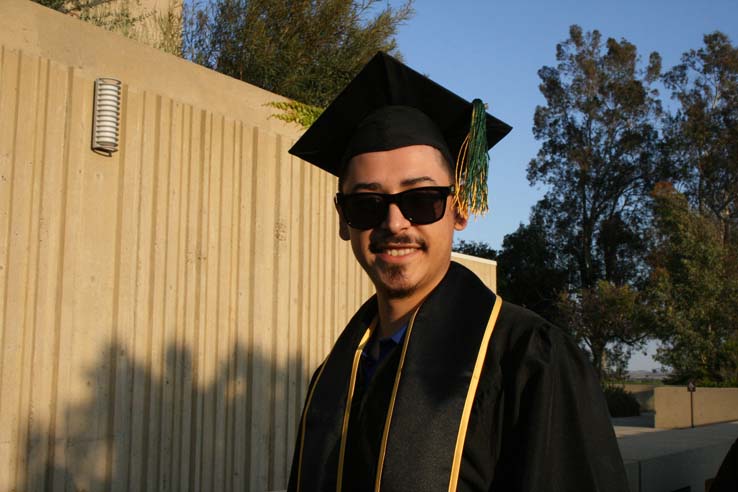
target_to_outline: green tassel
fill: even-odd
[[[475,99],[472,103],[473,108],[469,133],[460,149],[456,164],[456,184],[455,201],[462,216],[467,219],[469,214],[483,215],[488,211],[487,198],[487,182],[489,159],[487,151],[486,108],[483,102],[479,99]]]

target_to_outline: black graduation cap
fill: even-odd
[[[395,149],[410,145],[425,144],[437,147],[456,168],[457,184],[457,199],[464,210],[469,206],[475,214],[486,212],[487,150],[493,146],[511,130],[510,126],[487,113],[481,100],[467,101],[383,52],[378,52],[292,147],[290,153],[339,177],[345,163],[352,157],[365,152]]]

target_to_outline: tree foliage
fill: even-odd
[[[694,379],[702,383],[738,384],[738,243],[723,241],[723,226],[720,219],[711,214],[701,213],[690,205],[686,196],[678,192],[670,184],[661,184],[654,192],[655,217],[658,234],[655,246],[650,257],[652,272],[649,287],[650,304],[665,344],[658,351],[656,359],[674,370],[673,379],[678,382]]]
[[[703,384],[719,384],[738,385],[738,74],[738,50],[722,32],[704,35],[702,47],[684,52],[680,63],[664,74],[664,81],[677,105],[673,114],[666,115],[664,123],[663,157],[670,170],[670,181],[655,188],[653,205],[656,222],[656,236],[649,260],[652,272],[648,287],[650,300],[664,343],[655,358],[673,369],[673,380],[680,383],[692,378]]]
[[[203,6],[194,5],[187,12],[184,33],[184,56],[197,63],[308,105],[325,107],[379,49],[398,55],[395,37],[398,26],[413,16],[412,0],[396,8],[377,0],[215,0]]]
[[[563,319],[576,339],[581,340],[585,345],[598,375],[601,379],[606,375],[622,379],[627,367],[628,362],[633,351],[643,348],[646,340],[651,334],[648,321],[649,313],[643,308],[637,291],[627,285],[618,286],[600,279],[594,287],[581,289],[574,295],[562,291],[558,305]]]
[[[638,401],[633,394],[625,390],[623,386],[608,384],[604,384],[602,389],[608,408],[611,417],[626,417],[637,416],[641,414],[640,405]]]
[[[493,260],[497,260],[497,251],[485,242],[479,241],[475,241],[459,240],[454,244],[453,251],[460,253],[482,258]]]
[[[639,68],[639,57],[635,46],[627,41],[610,39],[604,42],[599,31],[584,33],[579,26],[571,26],[569,39],[557,46],[556,55],[558,66],[539,69],[540,89],[546,100],[546,105],[535,108],[533,133],[542,144],[537,156],[528,166],[528,178],[531,184],[547,185],[546,201],[540,210],[548,215],[553,235],[559,240],[556,246],[567,258],[567,262],[579,275],[573,279],[575,287],[592,288],[600,278],[623,285],[639,273],[637,261],[643,251],[641,243],[643,199],[653,183],[657,137],[654,118],[661,111],[657,94],[650,84],[659,78],[660,56],[653,52],[645,69]]]
[[[665,74],[664,79],[666,86],[672,90],[672,96],[678,103],[678,110],[666,119],[665,130],[665,153],[669,162],[674,168],[672,173],[676,181],[698,213],[711,216],[721,224],[723,240],[736,233],[738,221],[738,48],[733,46],[727,36],[719,31],[704,36],[704,46],[696,50],[691,50],[684,54],[680,63]]]
[[[286,122],[294,123],[305,129],[309,128],[318,118],[322,112],[322,108],[298,102],[293,100],[266,103],[268,105],[280,111],[272,116]]]
[[[557,309],[558,294],[566,288],[568,275],[565,265],[562,264],[556,248],[547,234],[543,218],[534,211],[529,224],[525,225],[521,224],[516,231],[504,237],[502,248],[498,256],[498,282],[499,290],[504,299],[529,308],[543,317],[554,322],[560,321]]]
[[[626,362],[631,350],[643,341],[647,334],[638,323],[634,286],[645,276],[644,259],[646,248],[647,213],[646,198],[659,172],[657,119],[661,111],[658,93],[652,86],[660,77],[661,57],[654,51],[643,69],[636,47],[626,40],[603,39],[599,31],[584,32],[577,25],[570,27],[569,38],[556,47],[557,66],[539,69],[540,87],[547,105],[535,108],[533,135],[542,142],[540,150],[527,168],[530,184],[546,185],[548,193],[536,206],[548,243],[558,256],[558,264],[568,270],[567,283],[554,307],[580,343],[589,350],[598,373],[616,370]]]

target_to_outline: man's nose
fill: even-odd
[[[388,213],[382,225],[382,227],[392,233],[396,233],[410,227],[411,223],[402,213],[399,207],[396,203],[391,203],[388,208]]]

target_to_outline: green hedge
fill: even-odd
[[[606,385],[603,390],[611,417],[627,417],[640,415],[640,406],[635,397],[621,386],[610,385]]]

